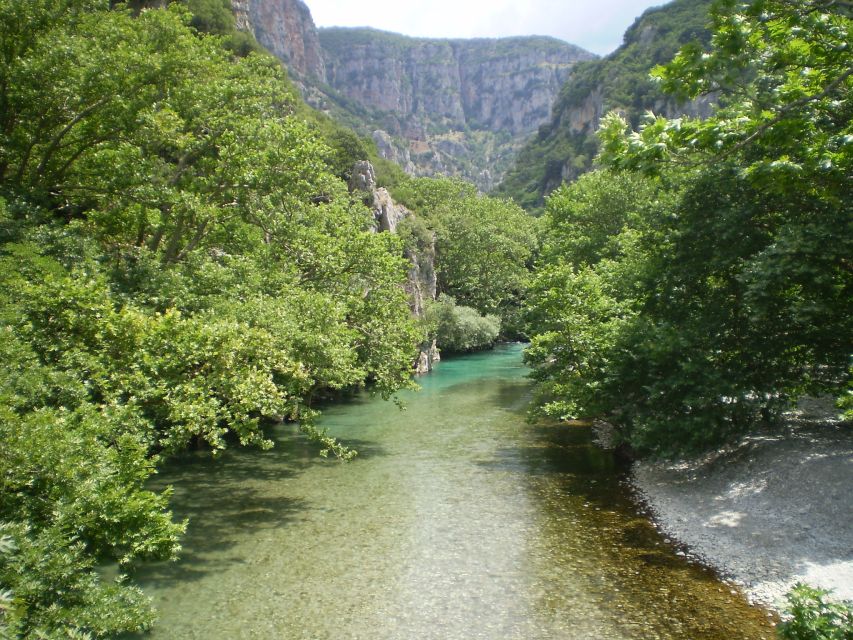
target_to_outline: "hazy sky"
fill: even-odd
[[[609,53],[621,43],[624,31],[645,9],[662,4],[667,0],[306,0],[317,26],[369,26],[413,36],[432,37],[495,37],[532,34],[554,36],[599,54]]]

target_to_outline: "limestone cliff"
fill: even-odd
[[[567,43],[544,37],[461,40],[420,39],[369,29],[332,28],[319,31],[326,65],[327,81],[333,92],[344,98],[339,104],[355,103],[362,111],[361,116],[376,127],[371,133],[385,156],[396,161],[409,172],[418,175],[457,175],[473,181],[484,191],[489,190],[510,163],[519,144],[549,118],[551,106],[559,90],[578,61],[594,59],[594,55]]]
[[[289,71],[299,79],[308,79],[320,82],[325,82],[325,65],[317,30],[308,6],[300,0],[231,0],[238,28],[253,33],[259,43],[285,63]]]
[[[573,180],[592,167],[592,162],[597,152],[595,133],[603,116],[614,109],[623,113],[635,128],[646,111],[671,117],[684,114],[703,117],[709,115],[713,107],[713,101],[706,98],[683,104],[663,95],[648,75],[656,65],[667,63],[682,45],[693,40],[706,41],[709,35],[705,27],[711,0],[674,0],[670,4],[646,11],[626,32],[623,44],[613,53],[603,59],[579,65],[568,82],[564,85],[554,106],[552,117],[518,155],[499,190],[501,194],[511,196],[530,211],[541,208],[545,196],[563,182]]]
[[[300,0],[231,0],[238,28],[252,32],[260,43],[284,62],[308,102],[376,141],[382,155],[398,163],[406,172],[415,175],[453,175],[471,180],[486,192],[497,183],[528,136],[549,119],[552,103],[577,62],[596,58],[592,53],[549,37],[462,40],[416,39],[370,29],[325,29],[317,31],[308,7]]]
[[[387,190],[377,186],[374,168],[369,161],[362,161],[355,164],[349,186],[351,192],[361,194],[373,212],[376,232],[397,233],[397,227],[402,220],[415,214],[405,207],[394,202]],[[406,286],[412,313],[419,318],[423,317],[427,301],[435,301],[437,293],[437,278],[435,268],[435,236],[431,244],[419,251],[407,250],[405,256],[410,262]],[[431,370],[434,363],[441,359],[435,340],[428,340],[419,346],[419,353],[413,369],[418,373],[425,373]]]
[[[431,127],[504,131],[514,135],[532,132],[549,117],[553,100],[577,61],[594,59],[593,55],[575,46],[547,37],[526,37],[495,39],[451,40],[411,38],[371,29],[332,28],[319,31],[327,69],[327,81],[333,88],[362,105],[396,118],[399,127],[389,133],[421,139]]]

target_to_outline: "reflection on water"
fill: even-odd
[[[175,639],[495,639],[640,639],[748,640],[774,637],[765,617],[707,571],[678,556],[638,511],[621,481],[623,472],[609,455],[590,446],[588,428],[526,424],[523,416],[529,390],[518,346],[446,362],[435,373],[422,379],[422,391],[403,395],[407,409],[362,397],[326,409],[322,424],[361,452],[360,458],[348,465],[323,460],[288,426],[280,427],[273,452],[230,451],[218,462],[191,454],[165,469],[160,482],[174,485],[176,515],[191,519],[180,563],[147,567],[137,576],[158,606],[162,618],[152,637]]]

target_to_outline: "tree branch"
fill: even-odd
[[[764,123],[749,135],[723,154],[724,158],[740,150],[762,135],[768,130],[783,120],[786,115],[791,111],[823,98],[840,86],[842,82],[853,74],[853,67],[850,67],[827,86],[818,94],[807,96],[783,106],[777,113],[775,117],[769,121]]]

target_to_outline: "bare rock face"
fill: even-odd
[[[285,63],[290,72],[301,78],[309,78],[325,82],[325,65],[317,30],[309,9],[305,3],[300,0],[231,0],[238,28],[252,32],[260,44]]]
[[[365,201],[372,209],[376,223],[376,232],[396,233],[399,224],[403,219],[415,215],[405,207],[395,202],[385,188],[377,187],[374,168],[369,161],[360,161],[354,165],[350,185],[351,192],[363,194]],[[434,233],[430,245],[418,251],[407,250],[405,256],[410,262],[405,290],[409,293],[409,302],[413,315],[419,318],[424,316],[427,300],[435,301],[437,293],[437,277],[435,269],[435,238]],[[441,359],[434,340],[420,345],[419,355],[414,365],[415,371],[420,374],[432,370],[433,363]]]
[[[300,0],[231,0],[239,28],[252,32],[258,41],[286,65],[307,102],[316,108],[365,123],[359,133],[372,133],[383,156],[399,164],[407,174],[419,176],[450,175],[473,181],[482,191],[489,191],[503,176],[527,137],[548,120],[552,104],[578,61],[595,59],[594,55],[566,42],[544,37],[463,40],[417,39],[365,28],[316,29],[308,7]]]
[[[415,165],[412,160],[410,149],[405,146],[395,142],[388,132],[381,130],[377,130],[372,133],[372,138],[377,147],[377,150],[380,157],[387,159],[397,164],[407,173],[411,175],[415,175],[417,170]]]
[[[365,194],[365,202],[372,208],[378,231],[396,233],[397,226],[403,219],[413,214],[404,206],[394,202],[388,191],[384,188],[377,187],[375,169],[369,161],[359,161],[354,166],[349,186],[351,192],[361,192]]]
[[[379,226],[379,230],[385,232],[396,233],[398,224],[404,219],[412,214],[408,209],[401,205],[394,202],[389,193],[385,188],[379,188],[374,192],[373,205],[374,215]]]
[[[592,53],[552,38],[539,37],[463,40],[427,39],[412,38],[366,28],[335,28],[319,30],[330,90],[359,106],[374,127],[373,138],[383,156],[396,162],[409,174],[419,176],[450,175],[473,181],[481,191],[489,191],[496,184],[527,137],[549,119],[552,103],[577,62],[596,58]]]
[[[577,47],[552,38],[538,37],[462,40],[419,39],[368,29],[331,28],[319,31],[327,68],[327,81],[337,91],[369,108],[395,115],[403,122],[419,122],[428,130],[436,125],[459,129],[466,127],[515,135],[530,133],[549,118],[551,106],[560,88],[578,61],[594,59],[594,55]]]
[[[349,184],[349,190],[353,192],[359,191],[363,192],[372,193],[376,190],[376,177],[374,168],[369,161],[359,161],[354,166]]]

